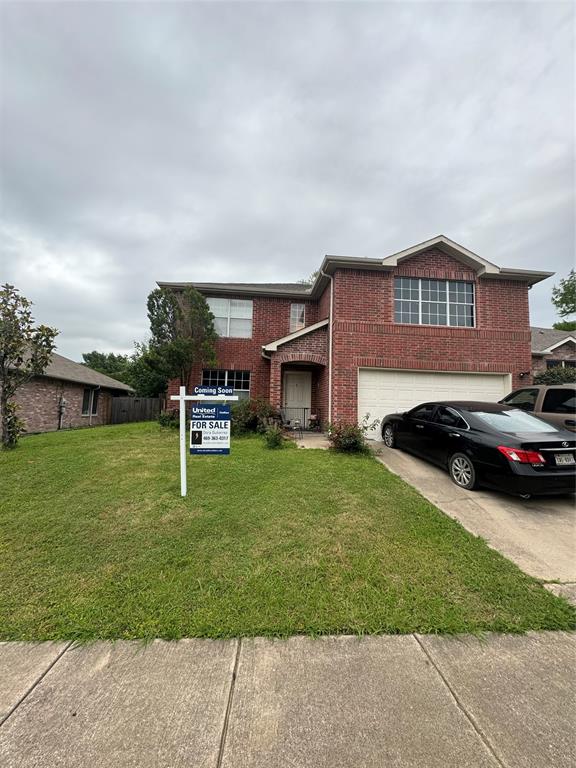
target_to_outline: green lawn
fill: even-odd
[[[27,437],[16,451],[0,454],[0,639],[177,638],[187,636],[219,637],[303,633],[371,633],[515,631],[574,628],[574,610],[443,514],[371,457],[348,457],[325,451],[265,450],[259,438],[236,439],[230,457],[189,457],[189,498],[179,497],[178,434],[153,424],[136,424]]]

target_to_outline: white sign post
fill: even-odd
[[[191,401],[201,401],[215,403],[230,401],[237,401],[240,397],[227,394],[228,388],[222,387],[202,387],[198,386],[194,388],[195,395],[186,395],[186,388],[182,385],[179,390],[179,395],[174,395],[169,399],[179,402],[180,414],[180,461],[181,497],[187,496],[186,451],[186,402]]]

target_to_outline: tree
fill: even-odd
[[[135,353],[130,358],[126,383],[130,384],[135,390],[137,395],[141,397],[155,397],[166,391],[168,379],[163,358],[155,349],[150,349],[146,343],[135,343]]]
[[[298,283],[304,285],[313,285],[317,278],[320,273],[320,272],[319,268],[318,270],[314,271],[308,278],[299,280]]]
[[[92,351],[87,353],[82,353],[83,364],[92,369],[116,379],[125,383],[130,383],[128,379],[131,360],[128,355]]]
[[[214,326],[214,318],[204,297],[190,285],[177,295],[172,291],[162,288],[156,289],[149,294],[147,303],[151,334],[149,350],[153,354],[159,370],[163,371],[167,378],[178,378],[181,386],[189,386],[193,367],[197,364],[210,365],[215,364],[215,343],[217,336]]]
[[[560,321],[553,324],[553,328],[557,330],[566,331],[572,331],[576,330],[576,321]]]
[[[565,279],[561,279],[559,285],[552,288],[552,301],[561,317],[565,317],[572,314],[576,314],[576,273],[573,268]]]
[[[32,302],[21,295],[18,289],[7,283],[0,287],[0,390],[1,440],[3,448],[15,448],[24,426],[17,415],[17,406],[13,399],[18,388],[34,377],[42,374],[48,364],[55,345],[54,340],[58,333],[56,329],[43,325],[35,327],[31,311]]]

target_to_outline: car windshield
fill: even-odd
[[[475,411],[474,414],[479,420],[492,428],[505,433],[552,432],[560,431],[557,428],[519,409],[513,409],[500,412],[489,412]]]

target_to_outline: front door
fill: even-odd
[[[285,371],[283,383],[283,406],[286,413],[286,418],[290,421],[299,420],[302,425],[306,427],[310,415],[311,403],[312,375],[310,371]]]

